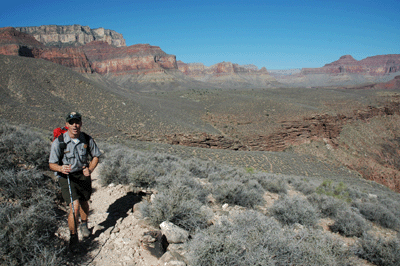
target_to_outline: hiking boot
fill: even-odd
[[[78,236],[77,234],[71,234],[70,237],[69,244],[69,248],[71,252],[76,252],[77,250],[78,245],[79,241]]]
[[[81,235],[85,238],[89,237],[91,233],[89,229],[88,230],[87,222],[83,223],[81,223],[80,228]]]

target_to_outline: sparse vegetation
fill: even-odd
[[[204,230],[198,232],[188,244],[190,252],[191,265],[197,266],[198,265],[344,265],[348,262],[350,253],[344,249],[343,245],[337,240],[315,229],[303,229],[297,232],[290,230],[285,230],[280,224],[270,217],[266,216],[254,211],[245,211],[226,219],[222,220],[220,224],[214,225]]]
[[[359,243],[357,251],[356,250],[357,255],[377,265],[382,266],[395,266],[399,264],[400,258],[400,242],[399,238],[385,239],[381,237],[375,237],[368,234],[364,234]]]
[[[40,169],[47,169],[48,165],[49,147],[49,141],[46,141],[43,135],[33,129],[23,126],[13,126],[0,121],[0,168],[13,168],[19,166],[23,166],[27,168],[32,167],[36,167]]]
[[[0,261],[0,265],[54,265],[63,264],[63,258],[61,242],[55,235],[57,224],[54,199],[56,191],[52,180],[34,167],[42,168],[47,160],[50,143],[43,140],[42,136],[27,128],[2,124],[2,129],[0,137],[0,156],[3,160],[0,172],[0,224]]]
[[[119,144],[111,145],[102,143],[105,153],[100,170],[102,184],[124,184],[149,189],[155,193],[151,201],[142,204],[143,213],[151,223],[158,226],[162,221],[169,221],[191,232],[193,237],[187,244],[192,265],[348,265],[355,249],[357,255],[378,265],[389,265],[398,259],[398,239],[373,239],[368,235],[370,224],[366,219],[391,229],[398,230],[399,203],[395,200],[380,195],[375,197],[348,187],[343,183],[326,180],[321,183],[306,178],[259,172],[252,168],[238,168],[193,158],[187,159],[165,153],[135,150]],[[54,190],[52,180],[39,172],[41,155],[17,148],[27,139],[19,128],[6,125],[0,138],[8,140],[1,150],[0,156],[12,155],[14,159],[7,161],[0,173],[0,222],[5,225],[1,230],[0,248],[2,264],[21,265],[33,262],[38,265],[56,264],[64,260],[59,238],[53,235],[57,228],[54,210]],[[357,246],[347,247],[336,238],[316,227],[320,217],[328,217],[334,220],[331,230],[347,237],[354,237],[359,240]],[[266,190],[279,196],[266,215],[256,210],[265,203],[263,197]],[[292,196],[287,193],[290,186],[305,194]],[[50,143],[41,137],[36,145],[45,145],[48,152]],[[229,207],[217,212],[213,208],[218,208],[227,203]],[[16,138],[7,137],[8,131]]]
[[[358,202],[353,205],[358,208],[361,214],[367,219],[373,222],[375,222],[384,227],[389,228],[395,230],[399,232],[400,230],[400,217],[397,216],[391,211],[383,205],[378,201],[370,201],[366,202]]]
[[[107,167],[103,169],[104,184],[119,183],[141,186],[145,184],[147,188],[153,189],[156,193],[150,202],[142,203],[142,212],[156,226],[167,219],[194,234],[192,240],[187,244],[192,265],[285,265],[289,264],[312,265],[347,265],[355,247],[347,247],[337,239],[326,234],[316,226],[320,217],[329,217],[335,221],[329,229],[347,237],[354,237],[361,239],[371,228],[370,223],[366,221],[364,208],[376,213],[376,209],[369,205],[368,194],[357,189],[349,188],[343,183],[327,180],[321,183],[304,177],[278,175],[241,168],[237,168],[192,158],[185,160],[179,157],[150,151],[133,150],[116,145],[106,153],[105,159]],[[279,194],[279,198],[268,211],[269,217],[256,211],[256,207],[264,204],[263,195],[266,191]],[[380,203],[390,214],[395,215],[397,202],[384,198]],[[231,206],[238,205],[243,207],[230,209],[218,214],[212,211],[213,204],[220,206],[227,203]],[[139,169],[146,174],[147,183],[137,182],[138,177],[134,168]],[[297,195],[291,196],[287,194],[290,185],[307,196]]]

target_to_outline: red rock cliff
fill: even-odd
[[[83,46],[85,54],[91,63],[94,71],[101,74],[113,73],[118,75],[132,73],[151,73],[163,71],[165,69],[177,69],[176,59],[174,55],[169,55],[164,52],[157,46],[152,46],[148,44],[139,44],[126,47],[113,47],[107,43],[103,42],[93,42]]]
[[[389,55],[380,55],[369,57],[359,61],[355,60],[351,55],[347,55],[343,56],[338,60],[328,64],[320,68],[303,68],[301,72],[303,74],[329,74],[348,73],[369,75],[374,76],[378,76],[396,72],[400,70],[400,54],[393,54]]]
[[[148,44],[139,44],[126,47],[125,45],[118,47],[112,45],[108,42],[104,41],[93,41],[81,46],[71,46],[60,48],[53,46],[47,46],[40,42],[31,35],[10,27],[8,28],[0,28],[0,54],[26,56],[43,59],[72,68],[74,70],[81,73],[89,73],[96,72],[102,74],[110,73],[117,75],[133,74],[160,73],[168,69],[178,69],[176,59],[174,55],[169,55],[164,52],[157,46],[152,46]],[[44,28],[58,36],[57,38],[52,35],[47,34],[46,36],[53,36],[53,41],[62,36],[57,33],[60,28],[51,26]],[[38,30],[31,26],[27,32]],[[65,28],[62,32],[68,32]],[[49,37],[46,40],[49,45]]]

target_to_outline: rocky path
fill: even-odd
[[[107,187],[102,187],[99,182],[98,171],[95,171],[92,176],[94,192],[91,197],[89,223],[88,227],[92,231],[92,235],[87,239],[83,239],[79,235],[81,251],[76,254],[69,254],[69,265],[94,265],[98,266],[131,265],[152,266],[162,265],[160,258],[163,254],[161,246],[157,243],[152,235],[158,229],[151,226],[142,219],[140,219],[133,209],[135,204],[141,201],[141,196],[135,194],[122,185],[111,185]],[[67,224],[65,220],[59,231],[60,236],[68,243],[69,235]]]

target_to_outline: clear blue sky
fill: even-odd
[[[90,27],[111,29],[123,34],[128,46],[140,43],[148,43],[159,47],[167,53],[176,55],[177,59],[186,63],[200,62],[208,66],[224,61],[242,64],[254,64],[260,68],[264,66],[268,69],[281,69],[311,67],[319,67],[336,60],[342,55],[349,54],[358,60],[375,55],[400,53],[400,0],[363,1],[343,0],[327,1],[323,0],[313,1],[304,0],[290,1],[281,0],[269,1],[251,1],[168,0],[114,1],[110,0],[84,1],[30,1],[20,0],[3,3],[0,12],[0,27],[11,26],[70,25],[77,24]]]

